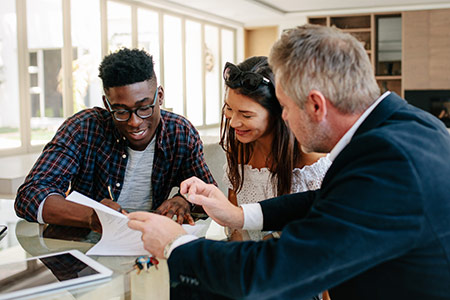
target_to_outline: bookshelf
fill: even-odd
[[[371,62],[375,73],[376,78],[382,92],[389,90],[393,91],[402,96],[403,96],[401,66],[402,47],[401,34],[401,13],[390,13],[372,14],[334,15],[308,17],[308,23],[325,26],[334,26],[354,36],[362,43]]]

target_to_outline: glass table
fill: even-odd
[[[142,271],[139,275],[133,267],[136,256],[89,256],[110,269],[114,272],[111,279],[97,284],[85,286],[79,285],[69,289],[37,294],[26,299],[53,300],[94,299],[99,300],[108,299],[114,300],[169,299],[169,274],[166,261],[161,259],[158,268],[152,267],[147,271]],[[39,255],[67,250],[76,249],[84,253],[90,249],[101,236],[96,233],[91,233],[82,229],[78,229],[49,225],[42,225],[25,221],[15,216],[13,206],[14,200],[2,199],[0,203],[0,223],[9,226],[6,235],[2,235],[0,243],[0,263],[8,263]]]

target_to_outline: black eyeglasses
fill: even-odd
[[[235,65],[229,62],[227,62],[224,69],[223,73],[223,77],[227,86],[231,88],[237,88],[241,87],[248,91],[253,91],[257,89],[261,84],[269,85],[270,80],[266,78],[260,74],[252,72],[247,71],[243,72]]]
[[[110,112],[117,121],[119,121],[123,122],[128,121],[131,117],[132,113],[136,113],[135,114],[142,119],[143,119],[151,117],[154,111],[154,107],[156,103],[159,88],[157,88],[155,92],[154,98],[152,104],[142,106],[137,108],[133,110],[125,109],[113,110],[109,101],[105,95],[106,102],[110,111]]]

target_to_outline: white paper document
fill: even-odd
[[[129,220],[127,216],[108,207],[79,193],[74,191],[65,199],[79,204],[93,208],[97,214],[102,226],[102,235],[100,241],[89,250],[86,255],[113,256],[129,256],[150,255],[144,248],[141,238],[142,232],[130,229],[127,224]],[[201,237],[205,235],[209,225],[209,221],[198,221],[195,226],[187,225],[182,226],[189,233]]]

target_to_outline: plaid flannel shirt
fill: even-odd
[[[108,185],[112,188],[114,199],[118,199],[124,179],[128,156],[127,152],[128,142],[119,132],[116,128],[109,112],[98,107],[81,111],[68,119],[62,124],[53,138],[44,148],[42,153],[23,183],[18,190],[15,202],[15,209],[18,216],[30,221],[37,221],[37,213],[39,205],[49,194],[54,193],[65,195],[69,188],[77,191],[95,200],[100,201],[105,198],[109,198]],[[173,113],[161,110],[161,120],[156,133],[155,154],[151,181],[153,194],[153,209],[158,207],[169,195],[172,188],[179,185],[183,180],[192,176],[196,176],[208,183],[216,184],[204,160],[203,153],[203,146],[197,131],[188,120],[183,117]]]

